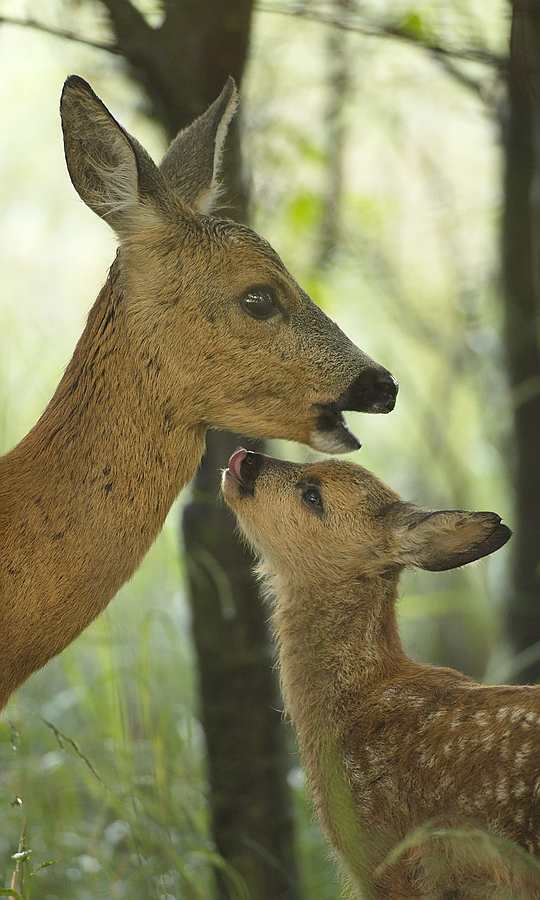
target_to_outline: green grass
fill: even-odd
[[[124,587],[105,613],[70,647],[29,680],[10,702],[0,721],[0,886],[11,887],[21,833],[25,829],[25,848],[29,849],[28,871],[55,860],[24,882],[32,900],[90,900],[98,897],[140,900],[207,900],[212,896],[212,865],[219,865],[228,876],[231,900],[246,900],[242,885],[216,853],[209,836],[203,731],[197,717],[196,674],[192,654],[189,619],[182,590],[175,526],[179,512],[174,509],[164,530],[134,579]],[[313,818],[299,770],[293,770],[293,784],[299,819],[298,846],[303,861],[304,897],[334,900],[340,895],[336,866]]]
[[[176,578],[170,575],[175,556],[174,528],[167,527],[152,550],[147,566],[125,587],[111,608],[72,646],[37,675],[17,694],[0,720],[1,817],[0,860],[1,884],[10,878],[11,854],[16,850],[23,817],[35,863],[55,858],[57,864],[39,872],[40,896],[81,898],[101,896],[140,898],[178,896],[194,900],[207,895],[212,847],[209,841],[205,790],[203,737],[195,712],[195,686],[189,639],[189,625]],[[11,805],[17,795],[23,804]]]

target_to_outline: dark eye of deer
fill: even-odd
[[[240,302],[243,309],[247,313],[252,317],[259,320],[268,319],[277,314],[278,310],[275,297],[272,291],[266,288],[253,288],[242,297]]]
[[[302,492],[302,500],[310,509],[318,513],[322,513],[323,507],[322,497],[317,489],[313,487],[307,487]]]

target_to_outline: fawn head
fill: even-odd
[[[145,355],[159,373],[160,391],[172,399],[180,423],[224,427],[259,437],[279,437],[296,440],[329,452],[344,452],[360,446],[343,421],[344,409],[376,413],[392,411],[398,388],[393,376],[356,347],[299,287],[269,244],[248,227],[209,214],[220,187],[217,180],[224,137],[238,100],[232,78],[212,106],[173,141],[158,169],[142,146],[121,127],[83,79],[71,75],[64,87],[61,110],[67,164],[73,184],[84,202],[115,229],[120,241],[119,261],[124,286],[120,310],[134,354]]]
[[[223,495],[236,514],[242,530],[257,552],[268,561],[270,569],[286,576],[291,580],[317,584],[340,583],[361,576],[375,576],[394,571],[397,577],[403,567],[412,565],[429,570],[444,570],[458,567],[492,553],[507,542],[512,533],[496,513],[455,510],[429,511],[401,500],[397,494],[364,468],[349,462],[330,460],[306,464],[298,464],[275,459],[261,454],[238,450],[231,458],[222,480]]]

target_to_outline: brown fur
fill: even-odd
[[[227,125],[237,102],[232,79],[210,109],[172,143],[159,170],[139,144],[122,129],[84,81],[73,75],[65,84],[61,107],[67,163],[72,180],[83,201],[110,223],[120,238],[120,249],[60,385],[42,417],[20,444],[0,459],[0,710],[13,690],[77,636],[95,618],[135,570],[158,533],[174,498],[194,474],[203,453],[206,427],[212,425],[264,437],[283,437],[339,451],[349,449],[357,442],[344,425],[341,410],[351,408],[387,413],[395,401],[396,385],[389,373],[358,350],[300,289],[272,248],[249,228],[206,216],[217,191],[216,175]],[[247,291],[262,287],[276,297],[275,315],[262,321],[251,317],[240,303]]]
[[[405,655],[398,632],[395,610],[400,572],[407,564],[433,570],[452,568],[494,552],[511,536],[496,514],[459,511],[428,512],[403,501],[369,472],[349,463],[333,461],[299,465],[241,451],[229,463],[222,489],[248,539],[262,557],[260,569],[273,601],[273,624],[278,642],[285,706],[294,723],[321,822],[361,896],[396,900],[540,898],[540,867],[529,854],[540,857],[540,687],[483,686],[456,671],[416,663]],[[308,508],[303,493],[314,486],[322,497],[322,509]]]

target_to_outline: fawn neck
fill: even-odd
[[[395,610],[398,576],[394,573],[377,577],[360,577],[340,585],[322,583],[300,588],[286,585],[278,576],[273,585],[277,599],[273,615],[273,623],[280,651],[280,662],[285,706],[295,726],[298,741],[321,824],[345,863],[349,873],[370,897],[369,866],[363,852],[365,841],[350,792],[343,756],[343,741],[359,707],[382,682],[395,676],[407,662],[398,634]]]
[[[161,528],[170,506],[183,485],[193,477],[204,447],[204,425],[189,421],[189,410],[172,410],[170,398],[160,396],[155,363],[143,346],[134,346],[126,330],[122,275],[117,261],[90,315],[88,323],[56,393],[36,426],[0,463],[0,530],[6,535],[4,571],[0,570],[0,594],[7,599],[0,635],[0,656],[7,670],[0,678],[6,697],[0,696],[0,709],[14,687],[76,637],[106,605],[124,581],[130,578]],[[25,598],[23,603],[10,602],[10,598]]]
[[[399,638],[395,610],[398,576],[394,573],[375,577],[360,576],[341,585],[320,583],[316,586],[289,586],[279,577],[275,583],[277,600],[272,618],[280,650],[280,660],[286,706],[295,724],[301,745],[317,743],[324,733],[338,734],[347,717],[348,704],[354,704],[376,684],[390,677],[407,661]]]

